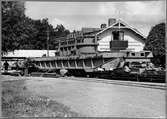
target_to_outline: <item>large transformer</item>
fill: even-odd
[[[63,69],[66,69],[70,74],[75,75],[81,75],[92,74],[96,72],[100,69],[103,69],[103,71],[109,71],[114,69],[118,67],[122,61],[124,62],[128,62],[130,67],[131,66],[132,66],[134,62],[147,65],[146,64],[150,63],[150,59],[153,57],[151,52],[142,50],[140,51],[134,51],[130,49],[128,49],[130,42],[125,38],[124,34],[131,34],[138,38],[144,39],[137,30],[135,33],[135,30],[128,27],[119,20],[114,20],[110,19],[109,22],[109,27],[107,27],[107,29],[105,24],[101,25],[101,28],[82,28],[82,30],[81,31],[77,31],[70,34],[66,37],[57,38],[55,39],[56,43],[56,48],[55,57],[51,57],[31,58],[30,60],[35,63],[38,68],[38,69],[58,72]],[[105,37],[108,33],[110,37],[109,42],[103,44],[107,46],[107,49],[99,50],[99,48],[103,45],[102,43],[98,42],[101,41],[102,37]]]

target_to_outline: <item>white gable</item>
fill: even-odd
[[[127,24],[121,20],[117,20],[117,22],[110,26],[105,29],[104,29],[96,34],[96,36],[97,36],[99,40],[98,41],[99,45],[98,46],[98,51],[110,51],[110,41],[113,40],[112,32],[116,30],[120,30],[124,32],[124,40],[127,40],[128,42],[128,48],[127,48],[128,50],[137,51],[142,51],[144,47],[145,43],[144,42],[145,36],[140,33],[139,31]]]
[[[111,28],[129,28],[130,29],[139,35],[144,38],[146,38],[146,36],[145,36],[136,29],[123,21],[124,20],[119,19],[116,21],[117,22],[108,27],[97,33],[96,35],[98,35]]]

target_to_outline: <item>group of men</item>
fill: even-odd
[[[9,64],[7,60],[6,60],[3,65],[4,71],[7,72],[8,72],[10,64],[9,66]],[[14,62],[13,66],[14,64],[14,69],[17,70],[19,70],[20,64],[21,63],[17,61],[15,62]]]

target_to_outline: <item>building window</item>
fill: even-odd
[[[113,36],[113,40],[119,40],[119,32],[118,31],[114,31],[112,32]]]
[[[145,54],[143,53],[141,53],[141,56],[145,56]]]
[[[124,32],[122,31],[114,31],[112,32],[113,38],[113,40],[124,40]]]
[[[135,56],[135,53],[131,53],[132,56]]]
[[[119,40],[124,40],[124,33],[125,32],[121,31],[119,33]]]
[[[95,38],[91,41],[94,43],[95,43]]]

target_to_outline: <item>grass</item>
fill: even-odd
[[[46,97],[34,95],[29,92],[24,84],[24,80],[19,80],[15,81],[4,81],[2,84],[2,89],[3,87],[2,94],[2,116],[5,117],[76,117],[80,116],[79,114],[70,110],[70,108],[53,100],[51,100]]]

